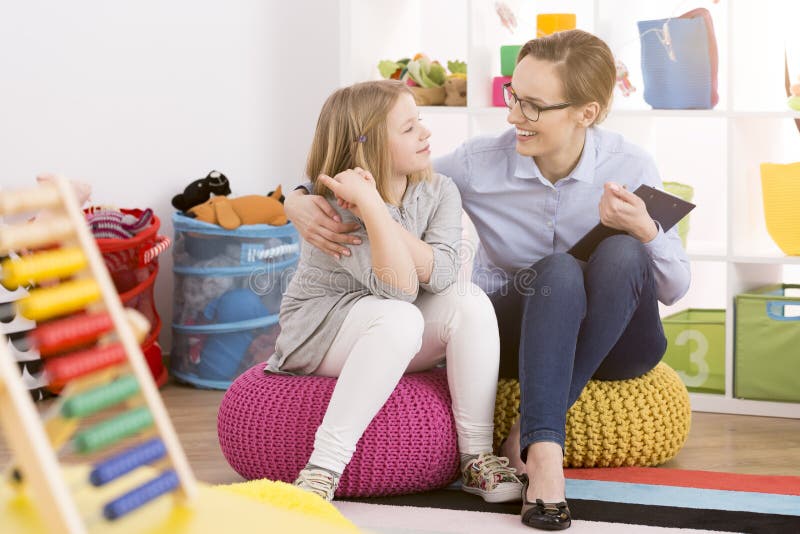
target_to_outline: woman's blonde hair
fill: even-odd
[[[337,90],[327,99],[321,110],[306,167],[306,173],[313,183],[314,193],[331,197],[332,193],[316,178],[322,173],[332,177],[345,170],[358,167],[368,170],[375,178],[377,189],[384,201],[397,205],[402,200],[393,197],[389,183],[393,170],[393,164],[388,144],[387,116],[401,94],[412,94],[404,82],[393,80],[380,80],[360,83]],[[409,184],[428,178],[432,172],[430,168],[408,175]]]
[[[599,38],[587,32],[575,29],[555,33],[548,36],[527,41],[518,54],[517,63],[529,55],[540,60],[549,61],[555,64],[561,79],[567,101],[577,106],[597,101],[601,109],[593,124],[599,124],[608,115],[616,82],[616,69],[614,57],[607,44]]]

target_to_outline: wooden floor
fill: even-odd
[[[800,476],[800,420],[700,413],[694,413],[688,441],[679,454],[664,466],[674,468],[744,473]],[[242,480],[228,465],[219,448],[216,431],[217,411],[224,392],[200,390],[169,383],[162,391],[165,402],[189,459],[199,480],[214,484],[236,482]],[[0,438],[0,469],[9,460],[9,454],[5,444]]]

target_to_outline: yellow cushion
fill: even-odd
[[[690,429],[691,413],[688,391],[675,371],[661,362],[651,371],[640,377],[628,380],[614,381],[591,380],[567,414],[564,466],[572,467],[652,466],[662,464],[675,456],[686,441]],[[498,384],[495,414],[494,443],[496,450],[508,434],[518,414],[519,400],[519,385],[517,380],[501,379]]]
[[[358,531],[354,524],[344,517],[333,504],[316,495],[284,482],[261,479],[226,485],[215,486],[215,489],[247,497],[263,503],[300,513],[323,521],[337,527],[344,529],[350,529],[354,532]]]
[[[199,482],[195,499],[186,504],[171,495],[162,496],[130,514],[112,523],[103,520],[100,512],[103,505],[125,492],[153,478],[158,470],[148,465],[96,489],[87,483],[91,464],[64,465],[63,476],[73,501],[90,534],[177,534],[239,533],[255,531],[301,534],[355,534],[360,530],[337,511],[336,507],[319,497],[287,484],[267,481],[254,481],[224,486],[212,486]],[[54,531],[54,526],[45,521],[45,516],[53,517],[51,510],[45,509],[30,490],[22,492],[8,481],[0,481],[0,531],[4,534],[48,534]]]

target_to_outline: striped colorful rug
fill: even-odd
[[[573,534],[583,531],[602,532],[663,532],[663,529],[760,533],[800,533],[800,477],[751,475],[658,468],[567,469],[567,495],[573,517]],[[422,494],[394,497],[361,499],[337,503],[341,511],[359,526],[380,533],[438,534],[448,532],[533,532],[519,522],[519,504],[487,504],[480,499],[460,491],[456,484],[447,489]]]

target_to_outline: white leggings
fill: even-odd
[[[427,370],[445,359],[460,453],[475,454],[492,451],[493,421],[499,362],[499,334],[494,310],[487,296],[476,285],[460,283],[452,286],[442,294],[422,293],[414,303],[368,296],[358,301],[350,311],[321,364],[312,374],[323,376],[339,377],[323,420],[316,434],[314,448],[309,463],[341,474],[354,454],[357,442],[405,373]]]

